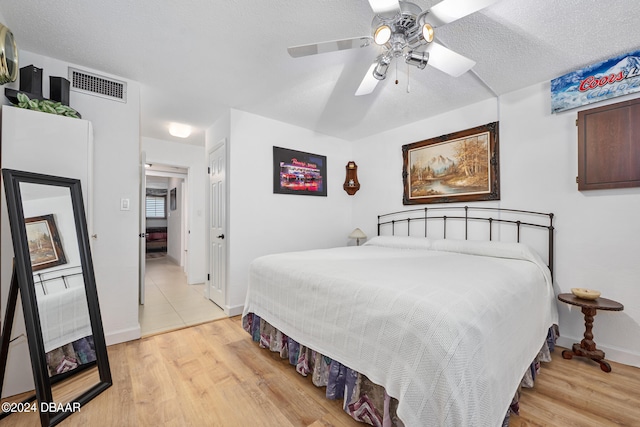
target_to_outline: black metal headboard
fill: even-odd
[[[463,235],[465,240],[469,239],[470,225],[479,222],[488,224],[486,238],[491,241],[494,236],[493,223],[502,224],[515,227],[517,243],[521,241],[521,230],[525,227],[547,230],[548,256],[548,266],[553,277],[554,239],[553,213],[547,213],[523,210],[488,207],[460,206],[439,206],[407,210],[378,215],[377,233],[379,237],[383,230],[390,228],[390,235],[396,235],[396,225],[405,224],[407,235],[412,235],[413,225],[423,223],[424,237],[428,237],[435,226],[442,234],[442,238],[447,238],[447,226],[463,224],[463,230],[457,230],[459,235]]]
[[[83,274],[81,265],[71,267],[61,268],[52,271],[40,272],[34,272],[33,274],[34,286],[40,286],[46,296],[49,292],[47,285],[52,282],[56,282],[64,288],[66,289],[70,287],[69,279],[78,276],[81,280]]]

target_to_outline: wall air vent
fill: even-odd
[[[126,96],[127,84],[124,82],[69,67],[70,90],[100,97],[126,103]]]

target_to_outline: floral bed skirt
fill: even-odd
[[[326,398],[331,399],[343,399],[343,410],[356,420],[373,426],[388,427],[403,427],[404,423],[396,416],[397,400],[389,396],[383,387],[373,383],[364,375],[345,366],[340,363],[296,342],[253,313],[250,313],[242,318],[242,326],[261,347],[277,353],[284,359],[288,359],[290,364],[295,366],[296,371],[303,376],[311,376],[313,384],[318,387],[326,387]],[[523,387],[531,388],[540,369],[540,362],[550,361],[557,336],[557,326],[553,325],[541,350],[527,371],[504,419],[503,427],[507,427],[511,413],[518,414],[520,390]]]
[[[96,355],[94,345],[93,336],[90,335],[52,350],[46,354],[47,367],[50,377],[68,372],[88,363],[96,361]]]

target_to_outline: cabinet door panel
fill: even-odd
[[[640,187],[640,99],[639,99],[578,112],[578,156],[579,190],[605,189],[631,187]]]

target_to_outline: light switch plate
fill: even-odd
[[[125,199],[124,197],[121,201],[120,210],[125,211],[131,210],[130,209],[130,199]]]

